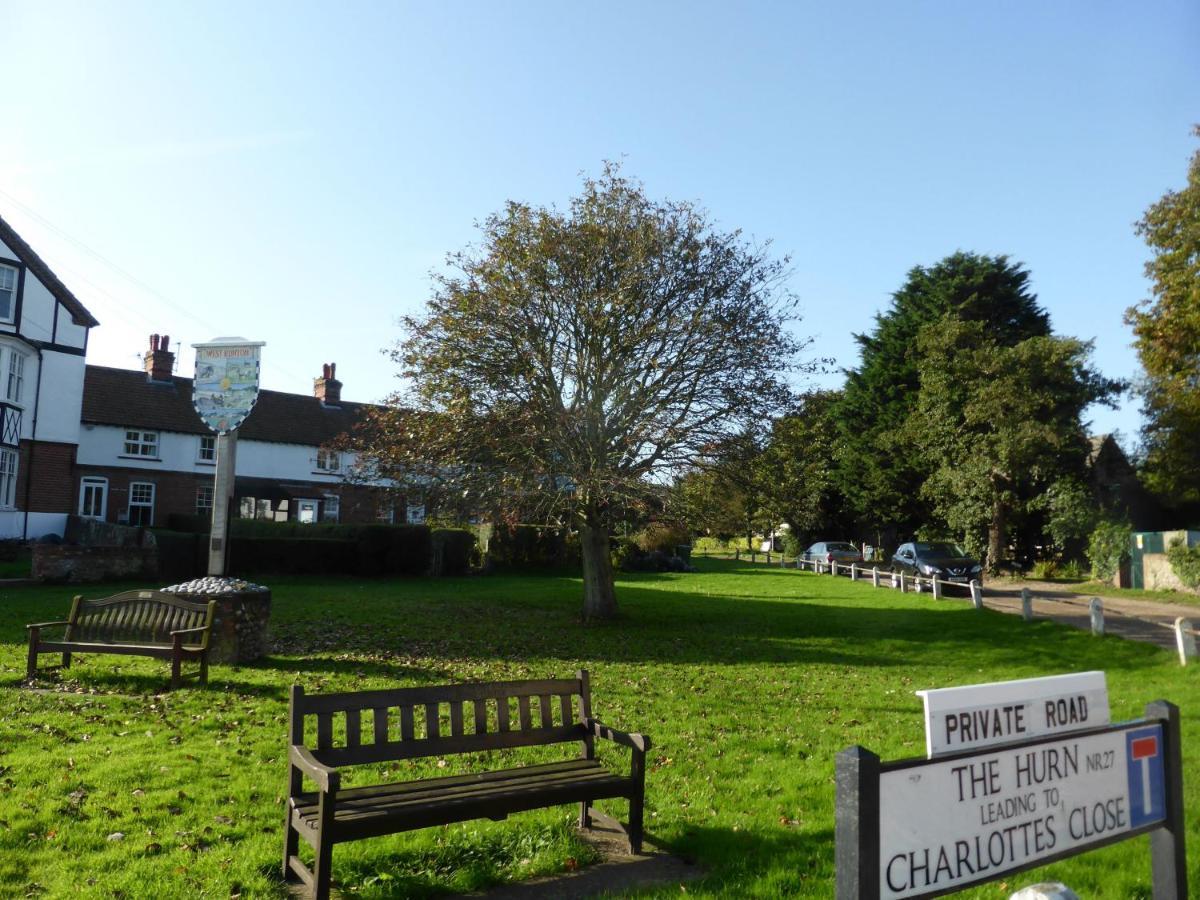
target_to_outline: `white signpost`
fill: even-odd
[[[935,897],[1145,833],[1150,833],[1153,900],[1186,900],[1187,894],[1179,710],[1164,700],[1147,705],[1145,719],[1111,726],[1103,672],[1088,672],[1075,675],[920,692],[925,699],[929,758],[884,762],[864,747],[850,747],[837,756],[836,858],[838,900],[894,900]]]
[[[917,691],[924,702],[927,756],[933,758],[972,749],[1020,741],[1042,736],[1080,731],[1110,724],[1110,715],[1105,676],[1102,670],[1072,674],[994,683]]]
[[[236,462],[236,430],[250,413],[258,398],[260,374],[260,354],[265,342],[252,342],[240,337],[222,337],[206,343],[192,345],[196,351],[196,366],[193,384],[193,406],[206,425],[217,434],[216,447],[217,466],[213,495],[213,517],[210,535],[208,575],[224,575],[226,562],[229,506],[234,495]]]

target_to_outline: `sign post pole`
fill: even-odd
[[[1163,761],[1167,782],[1171,787],[1166,792],[1166,819],[1162,827],[1152,832],[1150,836],[1153,897],[1157,900],[1184,900],[1188,895],[1188,883],[1185,848],[1185,830],[1183,805],[1181,735],[1179,708],[1164,699],[1147,704],[1145,710],[1147,717],[1161,719],[1163,728],[1165,757]]]
[[[213,500],[213,515],[210,536],[208,575],[217,576],[225,574],[228,557],[228,525],[230,506],[234,496],[236,461],[237,433],[233,431],[216,436],[216,452],[217,462]]]
[[[836,900],[880,900],[879,864],[880,858],[879,799],[880,757],[857,744],[838,753],[835,766],[836,796],[835,827]]]

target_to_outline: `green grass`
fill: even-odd
[[[924,746],[918,689],[1100,668],[1107,671],[1114,719],[1136,717],[1149,699],[1168,698],[1183,708],[1189,843],[1200,848],[1198,809],[1200,726],[1200,668],[1181,668],[1165,650],[1010,616],[797,571],[697,559],[697,574],[624,576],[618,584],[622,621],[594,628],[579,624],[579,580],[555,576],[391,581],[274,579],[276,654],[254,666],[213,668],[211,686],[163,694],[168,668],[159,661],[90,655],[40,693],[22,687],[25,623],[62,617],[69,590],[32,586],[0,592],[0,896],[193,897],[283,897],[276,871],[281,850],[288,686],[295,681],[313,692],[468,680],[563,676],[585,666],[592,674],[594,712],[611,726],[644,731],[655,741],[647,777],[647,830],[654,841],[703,866],[708,875],[686,891],[700,896],[829,897],[833,891],[833,760],[838,750],[859,742],[889,759],[920,755]],[[502,823],[476,822],[337,846],[333,874],[346,893],[370,897],[405,897],[471,889],[589,863],[588,851],[570,832],[570,807],[517,815]],[[1140,838],[962,895],[1000,900],[1017,887],[1043,878],[1061,880],[1088,898],[1149,897],[1148,839]],[[405,762],[357,771],[358,784],[497,763],[451,757],[448,767]],[[537,751],[508,751],[505,760],[532,760]],[[648,893],[678,897],[678,884]],[[626,766],[627,756],[608,750],[611,763]],[[607,807],[623,819],[623,803]]]

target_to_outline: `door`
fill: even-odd
[[[297,521],[306,524],[313,524],[317,522],[318,501],[314,499],[301,499],[297,501]]]
[[[104,520],[106,515],[106,507],[108,483],[106,478],[94,477],[84,477],[81,481],[79,500],[78,514],[82,517]]]

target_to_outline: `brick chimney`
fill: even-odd
[[[150,339],[150,349],[144,354],[144,366],[149,381],[167,383],[171,382],[174,366],[175,354],[169,350],[170,340],[168,335],[151,334]]]
[[[340,395],[342,383],[335,378],[336,363],[323,364],[323,373],[321,377],[314,379],[314,396],[326,405],[340,405]]]

